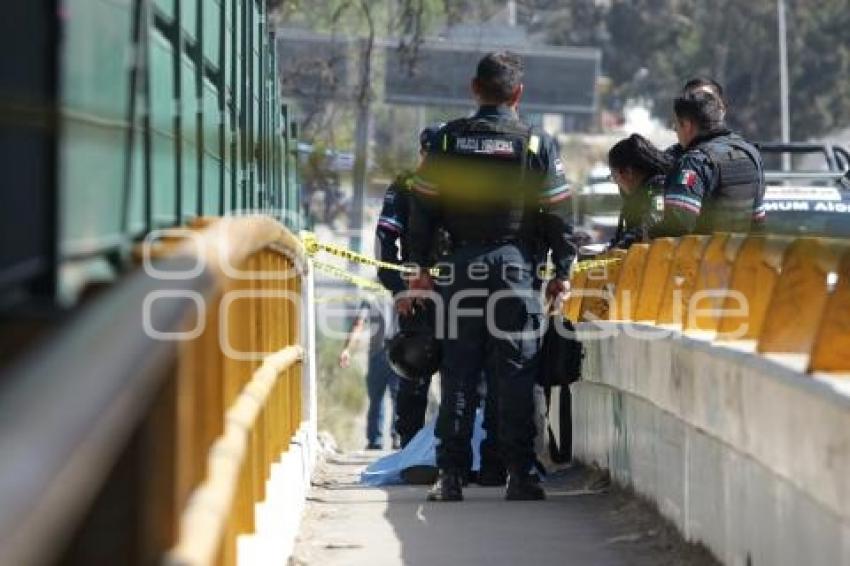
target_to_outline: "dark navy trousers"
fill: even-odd
[[[535,435],[533,390],[540,365],[542,306],[534,287],[534,260],[530,249],[519,243],[462,245],[446,259],[453,269],[448,282],[438,285],[443,301],[443,358],[441,368],[441,404],[436,429],[438,466],[444,470],[463,473],[470,468],[472,457],[470,442],[478,396],[476,390],[482,371],[486,371],[496,389],[497,430],[496,435],[504,463],[511,473],[522,474],[532,471],[535,455],[533,446]]]
[[[431,376],[420,382],[400,378],[396,403],[395,431],[399,434],[402,448],[406,446],[424,425],[428,401],[428,392],[431,382]]]
[[[431,382],[431,376],[420,382],[400,379],[396,403],[397,412],[395,430],[399,434],[402,448],[406,446],[424,425],[428,401],[428,393]],[[498,385],[491,375],[484,375],[486,394],[484,398],[484,410],[483,427],[486,432],[485,438],[481,441],[480,448],[482,469],[502,470],[504,466],[498,440],[499,430],[499,412]]]

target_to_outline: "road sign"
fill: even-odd
[[[405,56],[393,45],[385,45],[385,101],[392,103],[439,106],[467,106],[471,105],[470,82],[478,62],[483,55],[500,47],[477,44],[473,45],[427,41],[420,46],[412,64],[408,64]],[[594,113],[597,105],[596,86],[600,72],[601,50],[589,48],[542,47],[510,47],[523,57],[525,68],[524,82],[525,86],[522,107],[524,111],[551,113]]]

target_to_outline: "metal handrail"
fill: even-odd
[[[156,291],[196,292],[204,295],[213,289],[214,281],[208,270],[197,277],[181,281],[156,280],[140,272],[83,310],[70,325],[3,376],[0,395],[0,565],[42,564],[52,562],[67,544],[118,459],[167,378],[176,355],[176,342],[156,341],[148,335],[140,322],[145,297]],[[149,310],[151,327],[165,331],[178,329],[192,313],[192,302],[153,301]],[[159,268],[171,271],[187,271],[196,261],[185,257],[165,261]]]
[[[93,533],[99,540],[84,539],[82,543],[127,548],[140,563],[164,555],[175,541],[179,509],[174,507],[174,489],[140,472],[140,458],[162,459],[165,463],[143,460],[144,469],[163,475],[166,483],[173,481],[178,431],[189,424],[176,422],[177,377],[181,360],[187,359],[186,348],[193,343],[159,339],[145,328],[167,333],[189,329],[199,317],[192,296],[214,301],[228,281],[265,280],[264,274],[239,273],[237,269],[262,252],[287,256],[300,276],[307,272],[307,259],[299,240],[280,224],[268,217],[246,217],[197,222],[198,237],[176,237],[149,245],[148,254],[157,259],[154,265],[159,273],[200,273],[181,279],[157,278],[140,270],[83,309],[61,331],[0,378],[0,565],[33,565],[53,563],[68,547],[79,543],[80,530],[93,506],[100,504],[104,490],[121,490],[110,499],[133,524],[115,527],[121,541],[114,541],[115,533]],[[144,442],[156,422],[156,454]],[[165,499],[151,503],[149,489]],[[154,530],[141,541],[136,538],[145,529]],[[172,507],[161,509],[164,500]]]

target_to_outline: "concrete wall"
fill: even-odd
[[[583,380],[573,386],[574,452],[577,459],[609,469],[614,480],[654,500],[663,514],[674,522],[689,540],[703,542],[723,563],[738,565],[850,565],[850,381],[805,375],[787,364],[680,333],[654,340],[633,336],[636,332],[657,333],[659,327],[616,323],[581,324],[579,331],[586,348]]]

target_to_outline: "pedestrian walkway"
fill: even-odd
[[[331,458],[320,466],[314,477],[313,487],[291,564],[325,566],[387,565],[427,566],[590,565],[716,565],[706,550],[683,542],[674,529],[662,521],[649,506],[622,492],[609,490],[603,477],[576,468],[569,468],[547,483],[548,500],[541,502],[507,502],[503,500],[503,489],[471,487],[464,490],[465,501],[461,503],[426,503],[424,486],[398,486],[387,488],[366,488],[357,483],[359,472],[372,460],[371,456],[360,453]]]

